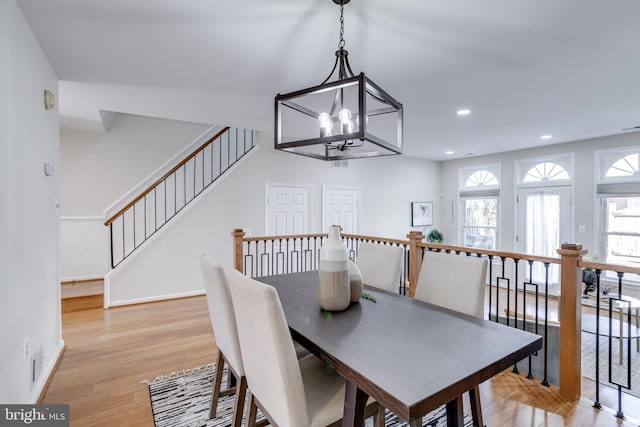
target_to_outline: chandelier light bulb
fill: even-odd
[[[322,137],[331,136],[331,132],[333,125],[333,123],[329,114],[325,112],[324,112],[320,114],[318,118],[320,126],[320,137]]]
[[[324,112],[320,114],[318,119],[320,124],[320,126],[325,127],[329,126],[331,123],[331,119],[328,113]]]
[[[344,108],[340,110],[338,115],[340,120],[342,124],[349,122],[351,118],[351,112],[349,109],[345,108]]]
[[[351,133],[354,127],[353,122],[351,119],[351,112],[348,108],[344,108],[339,111],[338,116],[340,120],[341,124],[341,134]]]

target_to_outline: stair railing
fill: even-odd
[[[221,177],[237,162],[255,147],[255,131],[251,130],[225,127],[186,157],[115,214],[105,221],[104,225],[109,227],[111,268],[115,268],[158,231],[207,188]]]

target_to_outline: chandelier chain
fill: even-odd
[[[339,49],[343,49],[345,45],[344,34],[344,16],[343,9],[344,11],[344,6],[341,1],[340,8],[340,39],[338,45]]]

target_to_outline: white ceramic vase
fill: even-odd
[[[322,309],[329,311],[338,311],[346,309],[349,305],[351,296],[349,278],[349,267],[348,252],[341,239],[339,226],[331,226],[327,240],[320,250],[319,276],[318,289],[318,300]]]
[[[349,260],[349,271],[350,293],[350,302],[358,302],[361,296],[363,289],[363,285],[362,276],[360,271],[358,267],[353,261]]]

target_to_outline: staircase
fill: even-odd
[[[255,131],[251,130],[225,127],[177,164],[106,221],[104,225],[109,227],[111,268],[114,269],[137,250],[172,219],[209,187],[232,170],[233,166],[255,148]]]
[[[104,281],[101,279],[98,280],[65,282],[61,282],[61,313],[63,314],[94,309],[99,308],[103,308],[104,304]]]

